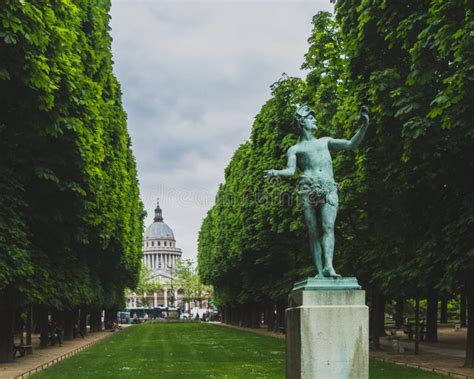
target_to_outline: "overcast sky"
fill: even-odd
[[[299,69],[308,46],[307,40],[310,35],[312,17],[318,10],[333,10],[329,0],[304,1],[210,1],[112,0],[111,21],[113,42],[114,70],[122,86],[124,106],[128,116],[128,126],[138,167],[141,195],[147,211],[146,226],[152,223],[157,196],[163,211],[164,221],[173,229],[178,247],[183,248],[183,258],[196,259],[198,234],[202,220],[213,203],[219,183],[223,182],[224,170],[237,147],[248,139],[254,118],[270,95],[269,86],[280,78],[282,73],[295,76],[305,76]]]

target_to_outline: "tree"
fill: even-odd
[[[312,264],[305,253],[304,236],[305,232],[297,202],[273,202],[268,199],[290,199],[294,183],[263,183],[260,175],[265,168],[284,166],[284,153],[296,138],[290,134],[295,103],[307,102],[315,108],[320,134],[346,138],[354,133],[355,119],[361,104],[368,104],[371,110],[371,126],[361,147],[355,153],[334,156],[335,177],[339,180],[340,206],[336,231],[336,264],[343,274],[356,274],[363,286],[369,290],[373,339],[376,346],[383,323],[384,307],[388,298],[428,298],[433,306],[437,292],[456,293],[464,286],[468,299],[474,292],[470,279],[473,271],[472,186],[466,173],[474,170],[470,154],[473,148],[472,116],[473,112],[473,7],[468,1],[370,2],[363,0],[337,0],[335,6],[336,18],[323,11],[314,16],[309,48],[302,67],[308,70],[306,81],[284,77],[272,87],[272,96],[255,118],[250,139],[238,148],[225,171],[225,182],[219,188],[214,205],[203,222],[199,237],[199,270],[205,282],[215,285],[217,303],[223,307],[226,321],[249,323],[245,318],[249,307],[268,306],[268,315],[284,300],[295,279],[312,273]],[[469,332],[466,366],[473,366],[473,334]],[[431,335],[436,336],[436,321],[427,326]],[[432,320],[436,308],[430,305],[427,310]]]
[[[394,115],[394,127],[400,131],[402,143],[397,164],[406,174],[400,183],[401,208],[404,219],[413,221],[409,228],[398,233],[406,239],[404,251],[409,252],[409,256],[397,254],[399,262],[411,262],[399,265],[400,269],[391,271],[390,277],[398,277],[405,288],[417,288],[427,296],[438,290],[455,291],[472,269],[472,233],[465,233],[472,225],[472,219],[466,214],[472,214],[472,191],[465,175],[473,166],[467,155],[472,148],[472,79],[473,5],[464,1],[424,1],[405,3],[349,1],[336,1],[336,15],[346,42],[350,76],[356,86],[367,86],[388,91],[385,103],[375,108],[377,114]],[[472,365],[473,342],[470,341],[465,365]],[[382,274],[385,278],[390,271],[382,270]],[[396,156],[389,160],[396,163]]]
[[[183,292],[183,302],[188,302],[188,308],[191,309],[191,301],[202,301],[202,298],[206,293],[209,297],[212,293],[212,287],[203,284],[193,262],[189,259],[185,260],[177,260],[177,264],[174,270],[175,274],[174,278],[176,287]]]
[[[89,311],[95,318],[103,308],[112,311],[123,303],[123,290],[136,284],[141,258],[141,244],[144,211],[139,195],[136,167],[126,126],[126,116],[122,106],[120,87],[112,72],[111,39],[109,33],[109,3],[98,4],[89,0],[66,0],[60,3],[47,1],[5,2],[0,13],[0,84],[0,148],[2,152],[0,167],[0,303],[9,311],[1,312],[0,343],[0,361],[11,360],[13,315],[33,303],[44,325],[48,312],[59,319],[72,318],[80,307],[83,320]],[[65,324],[72,325],[71,320],[65,320]]]

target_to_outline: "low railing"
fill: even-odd
[[[422,365],[414,363],[410,363],[399,361],[395,359],[390,359],[379,357],[371,357],[373,359],[387,363],[391,363],[411,368],[414,368],[430,372],[442,374],[447,375],[451,377],[463,379],[473,379],[474,377],[470,375],[462,374],[443,369],[429,367]]]
[[[107,337],[97,339],[86,344],[74,350],[55,358],[40,365],[21,374],[15,377],[15,379],[21,379],[26,378],[33,374],[43,370],[57,363],[78,353],[90,347],[96,343],[102,341]],[[114,335],[116,333],[110,333],[110,335]]]

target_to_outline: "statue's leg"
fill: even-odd
[[[325,276],[338,277],[340,276],[335,271],[333,267],[333,258],[335,242],[334,231],[335,222],[338,208],[338,201],[337,192],[335,191],[328,195],[326,203],[321,206],[322,235],[322,244],[325,264],[323,272]]]
[[[309,242],[311,253],[313,255],[317,271],[316,277],[323,277],[322,252],[321,245],[319,240],[318,233],[318,228],[316,214],[314,207],[311,204],[308,194],[302,194],[302,205],[304,213],[305,222],[308,230]]]

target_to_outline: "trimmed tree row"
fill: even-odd
[[[213,206],[203,222],[199,237],[199,272],[205,283],[214,285],[217,300],[231,321],[252,325],[251,309],[258,308],[260,313],[270,315],[272,326],[283,314],[287,295],[294,282],[314,274],[297,190],[298,177],[288,181],[265,181],[262,174],[264,169],[285,167],[285,151],[296,142],[294,114],[296,104],[308,103],[315,110],[318,123],[317,137],[351,138],[358,126],[360,104],[369,104],[371,123],[365,139],[357,151],[334,154],[333,159],[336,180],[339,184],[340,205],[336,227],[335,268],[345,276],[357,276],[368,293],[368,302],[371,307],[371,332],[375,348],[383,329],[384,315],[389,306],[398,304],[398,324],[403,323],[403,305],[427,299],[426,315],[419,315],[426,323],[426,339],[435,341],[440,300],[461,295],[461,322],[467,313],[468,336],[466,366],[474,367],[473,310],[474,299],[473,188],[468,174],[474,170],[472,158],[473,140],[472,115],[474,111],[474,8],[468,1],[418,1],[416,5],[383,1],[337,0],[335,16],[323,11],[315,15],[307,53],[302,66],[308,72],[305,80],[284,76],[272,86],[272,95],[255,118],[250,139],[238,148],[225,171],[225,181],[220,187]]]
[[[0,210],[0,361],[9,361],[13,355],[13,333],[24,318],[29,320],[28,328],[42,332],[44,345],[49,322],[62,328],[65,338],[71,338],[75,325],[84,332],[86,320],[90,320],[92,331],[99,330],[102,310],[106,310],[106,320],[110,320],[115,310],[122,305],[124,288],[135,286],[140,265],[144,210],[139,197],[136,168],[126,124],[126,115],[122,107],[120,86],[112,71],[111,40],[109,32],[109,3],[86,0],[67,0],[63,1],[7,1],[0,13]]]

